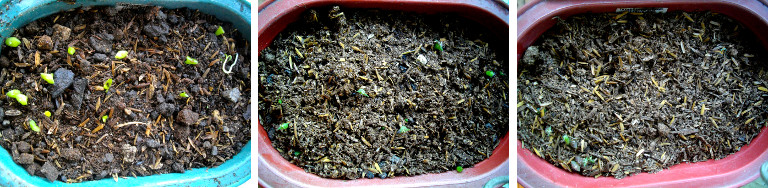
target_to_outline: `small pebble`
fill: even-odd
[[[373,172],[369,171],[366,171],[366,173],[365,177],[369,179],[371,179],[375,177]]]
[[[213,148],[211,154],[215,156],[218,155],[218,147],[217,146],[213,146]]]

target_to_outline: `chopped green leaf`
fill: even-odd
[[[31,130],[36,132],[40,132],[40,128],[39,128],[34,120],[30,119],[29,121],[29,125]]]
[[[220,26],[219,26],[215,32],[216,37],[217,36],[221,35],[225,33],[224,29]]]
[[[284,123],[282,124],[281,124],[277,130],[283,130],[288,128],[290,124],[291,123]]]
[[[119,51],[118,51],[115,56],[115,59],[119,60],[124,58],[127,57],[128,53],[127,51],[123,50]]]
[[[14,37],[8,37],[10,38],[6,38],[5,43],[7,46],[14,47],[18,47],[21,43],[21,42],[18,38]]]
[[[195,59],[190,57],[191,56],[186,56],[185,64],[190,64],[194,65],[198,64],[198,60]]]
[[[40,73],[42,79],[46,81],[46,82],[50,84],[54,84],[53,74],[49,73]]]
[[[361,88],[362,89],[357,90],[356,92],[361,94],[362,95],[367,96],[365,97],[370,97],[370,96],[366,94],[365,90]]]
[[[69,48],[68,46],[67,52],[68,54],[73,55],[75,55],[73,54],[77,51],[76,50],[74,47],[70,46]]]
[[[112,85],[113,82],[111,78],[109,79],[105,82],[104,83],[103,87],[105,90],[106,93]]]
[[[441,41],[437,40],[435,40],[434,43],[434,48],[438,50],[439,51],[443,51],[443,43]]]
[[[8,92],[7,93],[6,95],[11,98],[15,98],[20,94],[21,94],[19,90],[15,89],[13,90],[12,90]]]
[[[26,95],[22,94],[18,94],[16,97],[17,101],[22,105],[27,105],[27,99],[28,99]]]
[[[494,75],[496,74],[492,71],[486,71],[486,75],[490,77],[496,76]]]
[[[398,129],[398,133],[404,133],[410,131],[410,129],[406,127],[401,125],[399,131]]]

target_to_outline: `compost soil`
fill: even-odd
[[[46,178],[51,181],[76,182],[112,178],[116,181],[122,178],[177,172],[200,167],[214,167],[233,157],[250,140],[249,111],[249,45],[231,25],[195,10],[183,9],[168,10],[157,7],[132,5],[128,6],[83,8],[61,12],[32,22],[12,34],[23,42],[17,47],[3,46],[0,59],[2,91],[0,114],[1,145],[10,152],[15,162],[21,165],[31,174]],[[28,105],[23,105],[4,94],[15,88],[28,97]],[[221,68],[227,53],[233,57],[227,63],[227,68],[236,60],[231,74],[224,73]],[[41,78],[40,73],[54,73],[54,84],[49,84]],[[127,58],[117,60],[114,55],[120,50],[129,51]],[[186,56],[196,58],[200,64],[190,65],[184,63]],[[221,37],[213,34],[221,24],[225,32]],[[32,119],[41,130],[35,133],[29,126]],[[113,79],[112,87],[104,88],[107,79]],[[72,56],[66,52],[69,46],[77,50]],[[190,97],[179,97],[183,91]],[[50,111],[52,115],[47,117],[44,111]]]
[[[353,179],[364,178],[386,178],[456,170],[459,166],[466,168],[489,157],[508,129],[508,85],[507,42],[494,40],[483,27],[461,17],[450,15],[420,15],[409,13],[374,10],[343,10],[338,7],[310,10],[305,12],[300,19],[278,35],[270,47],[264,49],[259,57],[259,115],[273,146],[285,159],[311,173],[328,178]],[[434,47],[435,42],[442,43],[442,52]],[[486,71],[494,71],[494,76],[486,76]],[[284,123],[288,123],[284,129],[280,128]]]
[[[685,13],[674,12],[665,14],[617,13],[576,15],[564,20],[558,17],[559,21],[525,52],[518,75],[518,135],[524,147],[558,167],[587,176],[613,176],[618,179],[641,172],[657,172],[676,164],[723,158],[737,151],[752,140],[766,123],[766,90],[765,52],[751,32],[737,22],[721,14],[706,12]]]

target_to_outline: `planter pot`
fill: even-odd
[[[594,178],[568,172],[551,164],[535,155],[530,150],[522,148],[519,139],[517,150],[518,182],[525,187],[612,187],[616,186],[627,187],[726,187],[740,186],[755,180],[760,174],[760,166],[768,160],[768,128],[764,127],[759,135],[753,139],[751,143],[742,147],[740,151],[719,160],[711,160],[694,163],[682,163],[671,167],[655,174],[643,173],[637,174],[621,179],[616,179],[612,177],[604,177]],[[517,58],[520,59],[525,51],[539,36],[556,23],[555,16],[565,19],[571,15],[590,12],[594,13],[609,12],[614,12],[619,8],[667,8],[666,11],[709,11],[721,13],[742,23],[757,35],[758,40],[761,40],[764,47],[768,48],[768,37],[765,33],[768,28],[768,8],[764,3],[757,0],[744,0],[728,1],[708,0],[697,2],[677,0],[663,2],[630,0],[615,2],[578,0],[580,1],[559,1],[533,2],[521,8],[518,14],[518,43]]]
[[[258,158],[259,172],[259,185],[266,187],[295,187],[318,186],[324,187],[377,185],[378,186],[444,186],[481,187],[494,178],[501,176],[509,176],[509,134],[503,137],[489,158],[460,173],[452,171],[436,174],[426,174],[409,177],[404,176],[384,179],[363,179],[351,180],[327,179],[308,173],[284,159],[272,146],[268,136],[262,125],[258,124],[258,138],[259,154]],[[508,41],[508,5],[492,1],[458,0],[438,0],[434,1],[418,0],[393,1],[387,0],[364,0],[354,1],[332,0],[283,0],[274,2],[270,1],[266,2],[259,7],[258,20],[259,27],[258,35],[259,39],[258,50],[260,51],[268,47],[276,35],[282,31],[290,23],[296,21],[303,12],[311,8],[334,5],[338,5],[345,9],[364,8],[374,8],[431,14],[440,13],[456,13],[467,17],[481,24],[487,28],[501,41]]]
[[[236,156],[215,168],[201,168],[188,170],[184,173],[160,174],[136,178],[130,177],[126,179],[120,178],[116,183],[114,179],[109,178],[78,183],[51,182],[44,178],[30,175],[24,168],[14,162],[6,149],[0,147],[0,186],[11,186],[15,187],[28,186],[43,186],[48,187],[71,186],[83,187],[92,186],[117,186],[121,187],[138,186],[230,186],[240,185],[251,178],[251,145],[249,141]],[[250,41],[250,3],[245,0],[182,0],[178,1],[156,0],[114,0],[92,1],[79,1],[75,3],[68,3],[52,0],[43,0],[41,1],[3,1],[0,5],[7,7],[0,15],[3,24],[0,25],[0,38],[4,38],[12,34],[14,30],[21,27],[34,20],[62,11],[85,6],[113,6],[117,4],[137,4],[159,6],[172,9],[185,7],[198,10],[230,22],[240,31],[246,39]]]

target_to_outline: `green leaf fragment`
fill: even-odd
[[[103,87],[105,90],[106,93],[112,85],[113,81],[111,78],[109,79],[105,82],[104,83]]]
[[[40,132],[40,128],[39,128],[34,120],[30,119],[29,121],[29,125],[31,130],[36,132]]]
[[[297,151],[296,150],[293,154],[295,155],[293,156],[297,156],[301,154],[301,152]]]
[[[570,145],[570,137],[567,135],[563,135],[562,139],[563,137],[563,139],[566,144],[566,145]]]
[[[361,88],[362,89],[357,90],[356,92],[361,94],[362,95],[367,96],[365,97],[370,97],[370,96],[366,94],[365,90]]]
[[[55,83],[54,81],[53,74],[49,73],[40,73],[42,79],[46,81],[46,82],[50,84],[54,84]]]
[[[15,98],[20,94],[21,94],[19,90],[15,89],[14,90],[10,90],[6,95],[11,98]]]
[[[217,36],[221,35],[225,33],[224,29],[223,29],[220,25],[216,31],[215,30],[215,35]]]
[[[279,104],[282,104],[282,100],[280,98],[278,101]]]
[[[68,46],[67,52],[68,54],[73,55],[75,55],[73,54],[77,51],[76,50],[75,48],[70,46],[69,48]]]
[[[487,76],[491,77],[495,76],[495,73],[492,71],[487,71],[485,72]]]
[[[14,47],[18,47],[21,43],[21,42],[18,38],[14,37],[8,37],[10,38],[6,38],[5,43],[7,46]]]
[[[179,94],[179,96],[185,98],[189,97],[189,95],[184,92],[183,92]]]
[[[463,171],[463,167],[461,166],[457,166],[456,170],[457,170],[458,173],[461,173]]]
[[[127,51],[123,50],[119,51],[118,51],[115,56],[115,59],[119,60],[124,58],[127,57],[128,53]]]
[[[398,133],[402,133],[400,134],[410,131],[410,129],[406,127],[401,125],[398,131]]]
[[[438,50],[439,51],[443,51],[443,43],[441,41],[437,40],[435,40],[434,43],[434,48]]]
[[[185,64],[190,64],[194,65],[198,64],[198,60],[195,59],[190,57],[191,56],[186,56]]]
[[[283,130],[288,128],[290,124],[291,123],[284,123],[280,125],[277,130]]]

